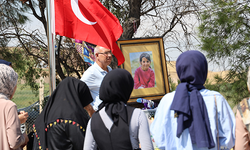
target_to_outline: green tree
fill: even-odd
[[[250,55],[250,47],[249,43],[250,39],[250,21],[249,23],[250,15],[250,9],[248,1],[222,0],[211,0],[211,5],[205,10],[201,12],[201,25],[199,26],[199,30],[201,41],[201,49],[207,53],[207,57],[214,62],[220,65],[224,65],[229,67],[230,71],[226,77],[222,80],[218,80],[217,84],[221,85],[223,83],[224,92],[228,93],[228,97],[233,98],[234,103],[236,103],[242,99],[243,97],[247,96],[246,77],[246,72],[249,65]]]
[[[216,91],[222,94],[229,103],[232,108],[241,100],[246,97],[249,97],[249,93],[247,89],[247,83],[246,85],[247,79],[246,72],[243,72],[236,75],[233,75],[235,76],[230,78],[232,79],[226,80],[220,76],[217,75],[213,78],[215,79],[215,83],[211,83],[207,78],[207,80],[204,86],[207,88],[207,89]]]
[[[1,1],[0,4],[0,37],[0,58],[12,62],[12,65],[14,69],[18,72],[19,76],[19,78],[21,78],[27,81],[26,84],[30,86],[34,92],[38,90],[38,86],[35,81],[41,74],[42,76],[41,70],[42,72],[41,67],[37,66],[36,62],[40,62],[38,60],[31,57],[27,55],[24,55],[25,51],[22,49],[18,48],[18,44],[16,47],[8,47],[8,44],[13,42],[17,37],[17,35],[23,36],[21,35],[28,33],[23,30],[23,27],[28,20],[27,16],[23,14],[28,11],[29,8],[24,6],[20,8],[20,1],[8,0],[6,1]]]
[[[117,16],[121,23],[124,31],[120,39],[138,38],[145,37],[159,36],[163,37],[166,42],[167,47],[165,47],[166,52],[169,50],[185,51],[180,48],[184,43],[190,46],[190,39],[193,33],[193,26],[189,21],[191,18],[196,17],[198,10],[204,6],[199,0],[182,1],[170,0],[120,0],[101,0],[105,7],[109,9],[111,12]],[[48,54],[46,36],[47,31],[46,8],[46,0],[7,0],[0,3],[1,7],[1,15],[3,15],[7,18],[1,19],[6,21],[17,25],[9,26],[5,26],[5,29],[0,29],[0,38],[3,43],[0,48],[1,54],[0,58],[12,61],[14,65],[27,65],[23,71],[31,74],[25,74],[25,78],[37,79],[39,76],[48,74],[48,72],[39,69],[48,66]],[[84,62],[78,54],[73,44],[70,39],[56,35],[56,43],[57,47],[56,54],[56,73],[58,80],[61,80],[68,76],[73,76],[80,78],[84,70],[88,69],[88,64]],[[42,24],[43,28],[42,30],[28,31],[24,29],[24,23],[28,23],[26,13],[32,14]],[[9,56],[12,52],[12,48],[9,47],[10,42],[15,41],[14,49],[21,52],[20,58],[19,60],[10,58]],[[134,35],[139,29],[143,32],[140,37]],[[14,15],[15,20],[7,12],[18,11]],[[117,67],[115,60],[111,65],[113,69]],[[173,46],[167,43],[171,42],[178,46]],[[24,59],[27,63],[20,62]],[[22,23],[18,20],[23,20],[23,23]],[[148,23],[152,24],[148,27]]]

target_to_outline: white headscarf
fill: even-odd
[[[5,96],[9,99],[11,98],[9,97],[13,94],[15,86],[17,85],[18,75],[14,70],[13,68],[4,64],[0,64],[0,95],[4,95]]]

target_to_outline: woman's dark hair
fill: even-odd
[[[141,62],[143,57],[144,57],[151,62],[150,55],[147,53],[142,53],[140,56],[140,62]]]

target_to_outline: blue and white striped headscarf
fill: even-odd
[[[191,138],[193,144],[197,144],[197,147],[208,147],[209,149],[215,147],[215,143],[214,143],[210,127],[210,124],[209,120],[206,106],[202,96],[199,91],[200,90],[205,88],[203,85],[206,81],[208,69],[208,65],[205,57],[200,51],[190,50],[192,51],[187,51],[181,54],[178,58],[176,64],[176,68],[178,76],[181,82],[177,87],[175,95],[173,101],[171,105],[171,110],[173,110],[178,114],[177,123],[178,123],[177,128],[177,137],[180,137],[183,131],[188,128]]]
[[[13,68],[4,64],[0,64],[0,95],[4,95],[5,96],[9,99],[11,98],[9,97],[13,94],[15,86],[17,85],[18,75],[14,70]]]

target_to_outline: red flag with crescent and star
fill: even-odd
[[[75,39],[77,39],[91,43],[97,45],[110,49],[114,55],[117,59],[119,65],[121,65],[125,60],[123,55],[116,42],[120,37],[123,31],[119,21],[110,11],[103,6],[99,0],[54,0],[55,12],[55,33],[64,36]]]

